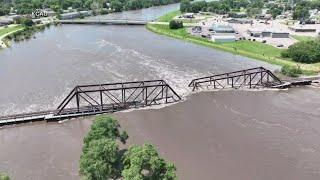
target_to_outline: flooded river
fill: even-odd
[[[148,31],[142,26],[63,25],[51,28],[36,34],[36,39],[14,44],[12,48],[0,51],[0,81],[1,85],[0,102],[1,115],[41,110],[54,109],[75,85],[140,80],[164,79],[181,95],[188,98],[183,102],[159,109],[131,111],[114,114],[130,135],[129,143],[140,144],[147,141],[156,145],[163,156],[177,165],[180,179],[213,179],[228,180],[232,179],[245,180],[251,179],[268,180],[272,179],[291,180],[307,180],[320,179],[320,113],[320,100],[319,89],[303,88],[286,91],[229,91],[200,93],[191,95],[187,85],[192,78],[251,67],[262,66],[275,70],[277,67],[258,61],[158,35]],[[78,170],[78,161],[80,156],[83,137],[88,130],[93,118],[80,118],[61,123],[33,123],[5,127],[0,129],[0,171],[8,172],[12,179],[23,180],[46,179],[50,180],[65,179],[79,179]],[[171,10],[161,7],[116,14],[106,17],[146,17],[152,19],[178,7],[177,5],[170,5]]]
[[[1,85],[0,102],[0,111],[3,115],[8,114],[42,110],[55,109],[57,106],[75,85],[141,80],[165,79],[179,94],[184,95],[189,93],[188,83],[195,77],[245,68],[263,66],[270,68],[275,68],[265,63],[185,42],[158,35],[148,31],[142,26],[64,25],[53,27],[41,33],[36,34],[36,39],[14,44],[12,48],[0,51],[0,81]]]
[[[156,145],[162,155],[167,159],[175,163],[178,169],[178,175],[182,180],[210,179],[228,180],[232,179],[243,180],[251,179],[256,180],[318,180],[320,176],[320,89],[305,88],[286,91],[229,91],[199,93],[193,95],[183,102],[159,109],[139,110],[114,114],[119,120],[123,128],[129,132],[129,144],[141,144],[145,142],[150,142]],[[0,130],[0,169],[9,173],[12,178],[18,180],[26,180],[45,179],[49,180],[66,179],[70,180],[79,179],[78,172],[78,163],[81,151],[83,137],[88,131],[93,118],[80,118],[61,123],[34,123],[7,127]]]

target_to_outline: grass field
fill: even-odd
[[[307,36],[297,35],[291,35],[293,38],[299,41],[311,41],[317,39],[314,37]]]
[[[179,11],[174,11],[169,13],[165,15],[160,17],[158,20],[160,22],[170,22],[170,20],[171,20],[175,17],[179,15],[181,15],[181,11],[177,10]]]
[[[1,28],[0,31],[0,37],[1,37],[7,34],[8,33],[16,31],[23,29],[23,27],[19,25],[17,26],[9,27],[5,28]]]
[[[287,65],[291,66],[295,66],[299,65],[303,71],[304,74],[309,75],[314,74],[320,72],[320,63],[312,64],[305,64],[294,62],[290,60],[286,59],[282,59],[280,56],[282,50],[269,45],[254,41],[240,41],[228,43],[217,43],[212,41],[208,39],[203,38],[194,36],[188,33],[185,28],[174,30],[170,29],[167,25],[152,24],[148,24],[147,27],[150,31],[175,38],[194,43],[208,47],[214,48],[248,57],[255,59],[261,60],[269,63],[278,65],[282,66]]]

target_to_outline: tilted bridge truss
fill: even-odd
[[[181,100],[181,97],[163,80],[153,80],[151,81],[141,81],[117,83],[85,85],[76,86],[61,103],[56,110],[43,111],[4,116],[0,117],[0,125],[40,120],[58,120],[68,118],[105,113],[110,113],[136,107],[143,107],[153,105],[171,103]]]
[[[266,69],[262,67],[259,67],[255,68],[245,69],[243,70],[237,71],[219,74],[214,75],[210,76],[193,79],[188,86],[193,88],[193,90],[196,90],[202,88],[212,88],[216,89],[229,87],[234,88],[238,88],[245,87],[249,88],[266,87],[274,87],[283,84],[280,79],[275,76],[271,71]]]
[[[153,105],[157,104],[170,103],[175,102],[181,100],[181,97],[163,80],[154,80],[152,81],[140,81],[132,82],[116,83],[93,85],[88,85],[76,86],[62,102],[58,107],[55,115],[66,115],[82,113],[111,112],[130,108],[135,107],[141,107]]]

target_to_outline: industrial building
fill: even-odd
[[[213,33],[213,35],[211,37],[213,41],[218,42],[232,42],[236,41],[235,32],[234,28],[231,27],[231,26],[223,24],[214,24],[210,29]]]
[[[248,29],[247,32],[250,36],[254,37],[258,37],[262,38],[266,37],[277,38],[289,38],[289,33],[287,32],[278,31],[268,30],[251,29]]]

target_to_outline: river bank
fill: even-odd
[[[320,63],[313,64],[309,64],[299,63],[286,59],[280,58],[280,55],[282,50],[274,47],[270,45],[263,44],[263,43],[245,40],[229,43],[216,43],[210,40],[203,38],[194,36],[187,32],[187,28],[186,27],[179,29],[174,30],[169,28],[167,24],[162,24],[148,23],[146,27],[149,30],[155,33],[190,42],[204,46],[244,56],[263,61],[273,64],[283,66],[287,65],[292,67],[296,67],[298,65],[301,69],[304,75],[314,75],[320,73]],[[179,13],[176,11],[163,16],[158,19],[159,23],[163,23],[163,21],[167,22]]]
[[[11,25],[7,27],[0,27],[0,48],[6,48],[8,46],[5,40],[4,39],[8,36],[24,29],[24,27],[20,25]]]
[[[287,91],[243,91],[235,90],[215,92],[204,92],[191,95],[185,101],[159,109],[134,110],[129,112],[121,112],[113,114],[130,136],[128,144],[141,144],[145,142],[150,142],[156,145],[161,155],[176,164],[178,171],[179,179],[214,179],[226,180],[233,179],[244,180],[251,179],[268,180],[272,179],[293,180],[319,180],[320,158],[320,125],[318,120],[320,103],[319,88],[295,88]],[[81,152],[83,137],[88,131],[94,117],[74,119],[59,123],[34,123],[5,127],[0,129],[0,162],[0,169],[8,173],[12,179],[20,180],[43,179],[79,179],[78,170],[78,163]]]

